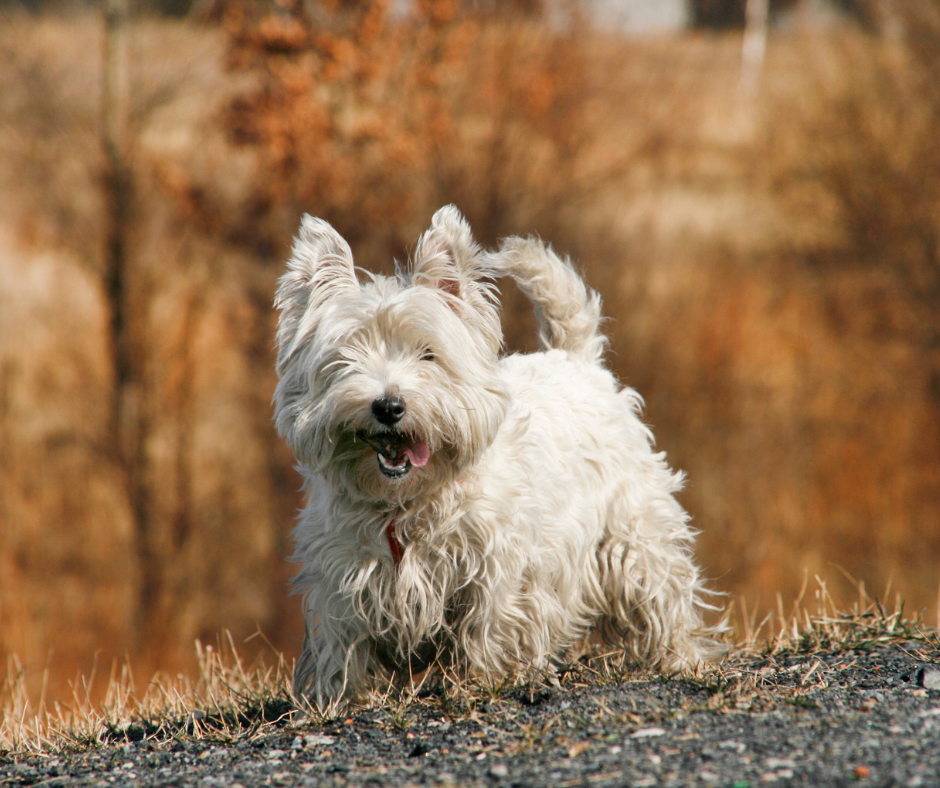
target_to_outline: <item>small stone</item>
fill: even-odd
[[[509,773],[508,767],[505,764],[499,763],[491,766],[488,771],[491,776],[499,778],[503,778],[508,777]]]
[[[917,680],[918,686],[925,689],[932,690],[940,689],[940,670],[930,667],[926,667],[918,671]]]
[[[304,743],[306,747],[327,746],[331,745],[335,743],[335,737],[324,735],[311,734],[304,737]]]
[[[733,750],[738,753],[742,753],[747,749],[747,745],[743,742],[732,740],[726,740],[718,743],[718,748],[721,749]]]
[[[645,738],[656,737],[665,735],[666,731],[664,729],[655,727],[645,728],[636,730],[631,734],[631,738]]]
[[[862,779],[866,778],[870,776],[870,769],[866,766],[862,765],[857,767],[854,771],[854,775],[856,779]]]
[[[590,743],[586,741],[575,742],[569,749],[568,752],[568,758],[574,758],[586,751],[590,747]]]
[[[268,751],[265,756],[268,760],[272,760],[281,758],[286,755],[285,751],[278,749],[273,749]]]
[[[419,741],[410,752],[408,757],[411,758],[421,757],[428,754],[431,750],[425,743]]]

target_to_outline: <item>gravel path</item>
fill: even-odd
[[[147,740],[48,756],[0,756],[0,786],[197,786],[208,788],[269,786],[598,786],[723,786],[743,788],[767,784],[821,786],[940,786],[940,674],[938,649],[917,641],[828,654],[778,654],[774,657],[736,656],[700,681],[639,677],[617,682],[593,683],[568,676],[559,687],[523,686],[470,707],[455,708],[454,701],[433,694],[407,705],[362,711],[345,720],[319,725],[286,721],[230,743],[192,739]]]

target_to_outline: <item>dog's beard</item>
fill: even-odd
[[[365,443],[375,451],[379,470],[385,476],[391,479],[399,479],[404,477],[414,468],[424,467],[430,459],[430,449],[426,440],[407,433],[391,430],[376,432],[370,432],[360,429],[356,434],[357,439]]]

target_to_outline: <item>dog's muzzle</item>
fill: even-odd
[[[371,447],[376,452],[379,469],[388,478],[402,478],[414,467],[423,467],[430,459],[430,450],[425,440],[397,431],[390,431],[371,433],[361,430],[356,433],[356,437]]]

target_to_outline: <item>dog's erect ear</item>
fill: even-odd
[[[437,289],[456,297],[478,309],[492,309],[494,305],[492,274],[480,247],[475,242],[469,225],[456,207],[451,205],[439,209],[433,216],[430,228],[419,239],[415,255],[412,274],[413,284]]]
[[[309,340],[315,335],[330,301],[343,293],[358,291],[359,285],[356,277],[351,251],[345,240],[325,221],[304,215],[298,236],[295,240],[287,271],[280,280],[274,306],[281,310],[277,334],[278,348],[277,371],[280,379],[275,391],[276,428],[292,447],[300,460],[312,465],[325,454],[319,444],[323,436],[317,431],[298,429],[310,392],[310,371],[304,364],[295,362],[310,345]]]
[[[351,250],[347,243],[331,225],[325,221],[306,215],[302,219],[299,235],[295,240],[287,272],[280,280],[274,306],[281,310],[278,332],[278,342],[281,360],[290,355],[301,337],[315,326],[317,309],[332,296],[338,292],[358,287]]]
[[[451,205],[439,209],[432,218],[430,229],[419,239],[415,255],[412,279],[413,283],[439,289],[461,298],[465,296],[463,284],[478,278],[475,264],[481,250],[474,241],[469,225],[456,207]]]

